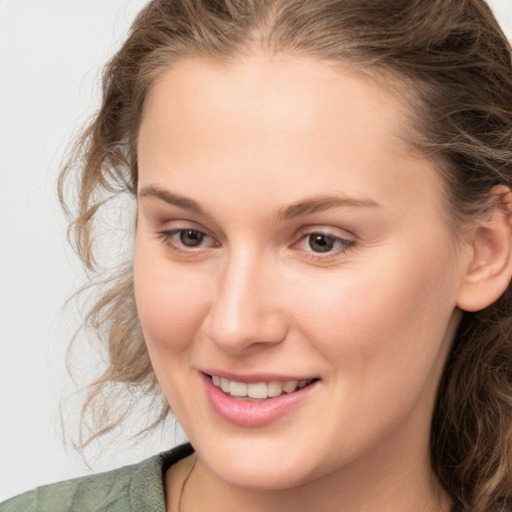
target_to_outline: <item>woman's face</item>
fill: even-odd
[[[140,131],[138,217],[135,251],[135,289],[138,311],[153,366],[162,389],[205,467],[224,481],[237,486],[261,489],[289,488],[343,471],[362,471],[368,480],[397,472],[428,472],[428,435],[436,389],[459,316],[456,306],[465,263],[463,248],[457,248],[446,222],[440,179],[431,161],[413,155],[405,142],[407,107],[377,82],[337,65],[290,57],[267,59],[255,55],[237,63],[223,65],[203,60],[184,60],[162,75],[149,94]]]

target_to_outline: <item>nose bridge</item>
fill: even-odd
[[[215,295],[213,299],[205,327],[206,333],[213,342],[224,350],[230,352],[239,352],[252,344],[276,343],[282,340],[286,334],[286,328],[281,310],[276,301],[276,270],[274,265],[266,264],[263,253],[249,248],[245,248],[232,253],[218,277]]]

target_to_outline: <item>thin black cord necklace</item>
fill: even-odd
[[[194,460],[193,464],[189,472],[184,480],[182,485],[181,488],[178,503],[178,507],[177,512],[182,512],[182,500],[184,493],[185,488],[192,473],[195,467],[197,461],[197,457],[195,457]]]

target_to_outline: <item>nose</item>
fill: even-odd
[[[288,329],[283,307],[278,302],[278,296],[276,292],[279,285],[277,270],[273,264],[267,264],[250,254],[235,256],[228,262],[217,280],[215,293],[210,308],[203,325],[203,330],[207,337],[223,351],[233,354],[239,354],[250,348],[261,347],[279,343],[285,339]]]

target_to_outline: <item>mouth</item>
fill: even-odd
[[[214,386],[220,389],[225,395],[235,399],[247,401],[261,401],[278,397],[284,394],[291,394],[313,384],[319,379],[314,378],[291,380],[284,380],[282,381],[276,380],[247,383],[214,375],[204,374],[210,378]]]
[[[259,375],[254,374],[241,376],[223,374],[222,376],[213,371],[207,373],[202,370],[201,374],[207,399],[213,411],[223,420],[238,427],[249,428],[263,427],[273,423],[299,409],[303,403],[308,403],[308,397],[319,391],[320,378],[299,378],[299,376]]]

